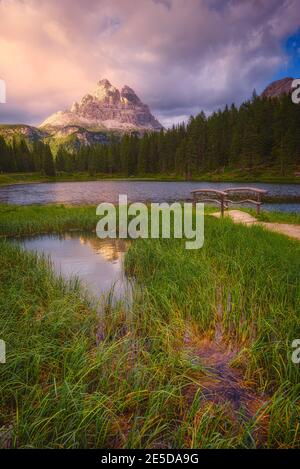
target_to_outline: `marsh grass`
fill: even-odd
[[[291,341],[300,336],[299,243],[257,227],[236,226],[227,219],[221,220],[206,216],[204,248],[188,252],[184,247],[184,240],[136,240],[125,257],[125,271],[135,279],[136,285],[132,306],[129,310],[120,302],[114,305],[108,300],[100,318],[79,282],[67,282],[54,275],[48,260],[24,251],[4,238],[0,242],[1,263],[0,280],[0,335],[7,343],[7,363],[0,365],[1,385],[0,441],[3,447],[28,447],[75,448],[79,447],[156,448],[300,447],[299,424],[300,413],[299,382],[299,366],[291,362]],[[214,343],[217,326],[222,330],[222,345],[236,351],[230,366],[242,374],[244,385],[263,399],[263,403],[246,419],[242,417],[243,409],[233,413],[229,402],[217,403],[203,396],[209,373],[196,349],[188,346],[186,338],[187,330],[192,330],[196,339],[205,338]],[[70,229],[94,229],[96,221],[95,208],[33,207],[24,208],[1,206],[1,235],[20,235],[48,231],[66,231]],[[101,323],[101,340],[96,339]]]
[[[257,216],[256,211],[253,209],[247,209],[239,207],[239,209],[241,209],[249,213],[260,221],[265,222],[283,223],[294,224],[300,224],[300,214],[298,213],[289,212],[271,211],[262,210],[260,214],[260,215]]]
[[[300,336],[300,245],[279,235],[275,236],[259,227],[236,226],[229,220],[217,220],[207,217],[205,225],[205,241],[203,249],[187,252],[180,240],[140,240],[133,245],[126,258],[126,269],[140,280],[149,293],[151,307],[154,315],[170,325],[176,312],[178,318],[174,332],[174,340],[184,333],[187,324],[196,323],[199,336],[214,337],[217,321],[221,322],[224,343],[238,350],[232,364],[243,371],[245,381],[265,398],[269,423],[268,446],[300,446],[299,428],[300,406],[299,390],[300,368],[291,361],[291,344],[293,339]],[[221,319],[217,314],[219,307],[222,311]]]
[[[0,234],[2,237],[9,236],[14,236],[31,235],[45,233],[58,233],[70,230],[95,230],[97,220],[95,207],[91,206],[82,206],[78,207],[74,206],[54,205],[41,205],[23,206],[0,204]]]

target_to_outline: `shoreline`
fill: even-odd
[[[198,180],[196,179],[187,181],[176,179],[159,178],[161,179],[150,178],[130,177],[131,178],[121,177],[110,178],[102,177],[89,177],[83,173],[77,177],[70,178],[60,177],[51,178],[42,176],[35,179],[30,177],[34,173],[25,174],[27,173],[11,173],[7,175],[0,174],[0,185],[0,189],[5,187],[25,185],[35,184],[81,182],[130,182],[159,182],[170,183],[174,182],[181,183],[186,182],[197,183],[206,183],[210,184],[214,183],[218,184],[219,183],[229,184],[234,183],[247,184],[251,185],[252,184],[300,184],[300,181],[296,182],[282,182],[255,180],[257,181],[248,181],[236,179],[226,180],[218,181],[220,180]],[[267,194],[264,198],[264,203],[285,204],[300,204],[300,189],[299,191],[299,195],[277,195]],[[7,178],[16,178],[15,180],[7,181],[1,180],[1,178]],[[187,198],[183,200],[187,202],[191,200]],[[25,176],[25,180],[21,178]]]
[[[7,238],[17,236],[29,236],[37,234],[54,233],[58,233],[76,230],[89,231],[94,231],[98,220],[96,213],[96,206],[92,205],[78,205],[72,206],[59,204],[23,205],[0,204],[0,217],[2,221],[0,231],[0,238]],[[257,218],[259,222],[287,223],[295,225],[300,225],[300,215],[291,213],[279,212],[268,212],[262,211]],[[205,212],[206,219],[216,211],[216,207],[206,207]],[[256,216],[254,209],[244,209],[243,212],[251,215]]]
[[[49,177],[33,173],[2,173],[0,176],[0,187],[23,184],[35,184],[61,182],[78,182],[101,181],[124,181],[128,182],[132,181],[151,182],[192,182],[223,183],[244,183],[285,184],[291,184],[300,185],[300,178],[276,176],[272,177],[260,176],[253,178],[241,175],[240,177],[232,175],[225,176],[213,176],[208,174],[187,180],[183,178],[170,177],[166,176],[154,177],[144,177],[140,176],[128,177],[120,175],[121,176],[108,177],[101,175],[90,176],[85,173],[80,173],[68,176],[62,175],[61,176]]]

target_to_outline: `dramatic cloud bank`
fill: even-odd
[[[300,24],[300,6],[297,0],[52,0],[0,0],[0,78],[5,79],[7,86],[7,104],[0,106],[0,122],[24,122],[37,124],[54,111],[67,108],[74,101],[93,88],[99,79],[105,77],[118,87],[124,84],[131,86],[159,119],[165,124],[177,122],[202,109],[208,112],[233,101],[238,103],[250,96],[254,87],[259,91],[288,59],[281,46],[283,40],[296,31]]]

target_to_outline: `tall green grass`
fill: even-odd
[[[95,230],[97,221],[96,212],[96,208],[92,206],[82,206],[78,207],[74,206],[54,205],[41,205],[23,206],[0,204],[0,236],[12,236],[31,235],[44,233],[59,232],[70,230]]]
[[[184,447],[218,448],[233,447],[300,447],[299,366],[291,362],[291,341],[300,337],[300,262],[299,243],[257,227],[237,226],[226,219],[222,220],[206,217],[204,248],[187,252],[183,240],[138,240],[133,243],[125,259],[126,272],[136,280],[134,300],[129,311],[121,302],[114,306],[108,301],[99,317],[79,282],[71,283],[55,276],[47,259],[25,252],[5,239],[0,240],[0,337],[7,343],[7,364],[0,364],[0,445],[12,447],[28,447],[75,448],[80,447],[167,448]],[[254,391],[264,396],[265,405],[252,419],[233,421],[226,406],[203,400],[201,379],[206,376],[205,368],[185,345],[185,331],[192,325],[200,336],[213,337],[219,305],[223,311],[221,321],[225,342],[238,350],[233,366],[241,370],[247,383],[251,381]],[[30,234],[38,232],[96,228],[95,208],[34,207],[18,208],[2,206],[0,234]],[[261,419],[265,413],[268,420],[263,439],[259,434]],[[102,341],[97,340],[100,327]],[[190,393],[191,385],[196,392]]]
[[[213,336],[217,311],[220,306],[223,312],[221,320],[225,341],[239,350],[234,364],[243,371],[245,379],[252,382],[257,390],[265,396],[269,406],[270,428],[268,442],[269,446],[300,445],[299,423],[300,413],[300,367],[291,360],[292,349],[291,344],[294,339],[300,337],[300,244],[287,239],[283,236],[273,234],[259,227],[248,227],[235,225],[227,219],[217,220],[207,217],[205,225],[205,245],[201,250],[186,251],[182,242],[177,240],[141,240],[133,244],[126,258],[126,268],[147,290],[151,301],[144,308],[151,308],[155,317],[160,317],[163,322],[172,323],[175,311],[183,322],[196,322],[200,335]],[[177,327],[177,337],[180,332]]]
[[[95,447],[151,447],[159,443],[168,446],[176,446],[176,437],[173,433],[180,423],[179,411],[183,406],[182,390],[188,381],[186,375],[192,366],[179,350],[176,354],[172,348],[167,348],[172,329],[165,325],[157,318],[152,321],[153,328],[152,333],[142,327],[149,314],[143,320],[141,306],[128,313],[120,304],[112,309],[109,303],[99,319],[79,284],[68,283],[54,275],[47,260],[25,252],[6,241],[0,241],[2,266],[0,276],[1,283],[0,298],[0,335],[7,343],[7,363],[0,366],[1,382],[1,406],[0,421],[2,446],[17,447],[54,447],[58,448]],[[97,331],[100,323],[105,340],[96,344]]]

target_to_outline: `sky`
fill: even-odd
[[[143,102],[148,104],[153,114],[167,127],[203,110],[208,113],[233,102],[237,104],[250,97],[254,88],[260,93],[272,80],[287,76],[300,77],[300,0],[0,0],[0,79],[6,80],[7,104],[0,104],[0,123],[25,123],[37,125],[55,111],[69,109],[73,102],[94,89],[99,79],[108,78],[113,85],[120,87],[126,84],[134,89]]]

